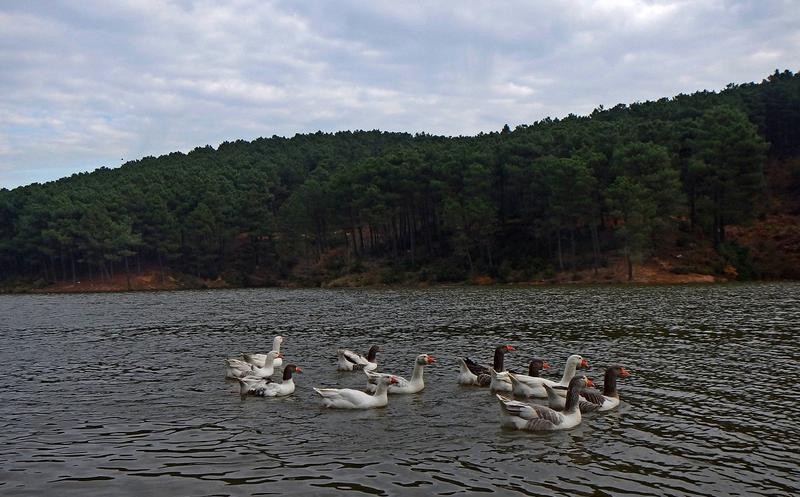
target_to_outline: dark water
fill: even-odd
[[[798,495],[800,491],[800,405],[795,393],[799,376],[800,287],[797,283],[734,286],[529,288],[468,288],[413,290],[266,290],[0,297],[0,495],[476,495],[492,491],[500,495]],[[506,363],[521,369],[534,354],[552,362],[557,378],[568,354],[581,353],[591,361],[593,375],[601,379],[605,365],[618,362],[632,369],[633,377],[619,381],[623,402],[617,411],[586,416],[582,425],[568,432],[535,434],[501,430],[498,407],[487,390],[457,387],[455,358],[466,354],[489,361],[494,345],[512,343],[520,349]],[[427,389],[419,395],[391,397],[388,408],[361,412],[323,410],[311,386],[362,386],[360,373],[335,373],[335,348],[344,345],[362,351],[375,342],[384,346],[380,369],[408,376],[416,353],[432,352],[440,361],[426,370]],[[223,379],[223,358],[243,350],[269,349],[274,334],[285,335],[284,354],[303,368],[295,395],[281,399],[239,399],[236,385]]]

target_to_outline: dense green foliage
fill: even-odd
[[[301,135],[229,143],[130,162],[115,170],[106,169],[0,192],[0,279],[23,278],[47,282],[104,277],[145,265],[210,278],[221,276],[240,284],[266,284],[291,277],[319,283],[313,273],[297,270],[321,260],[343,272],[357,271],[365,260],[380,260],[390,268],[419,272],[421,278],[432,281],[460,280],[484,273],[507,280],[526,279],[556,271],[600,266],[613,254],[635,263],[678,234],[712,241],[715,248],[725,243],[726,226],[750,221],[766,209],[763,169],[767,159],[780,160],[800,156],[800,74],[776,72],[760,84],[730,85],[722,92],[701,92],[594,111],[590,116],[553,119],[473,137],[443,137],[372,131]]]

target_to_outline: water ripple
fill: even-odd
[[[250,290],[124,294],[0,296],[0,315],[9,317],[0,336],[0,420],[0,491],[5,495],[167,494],[238,495],[475,495],[494,492],[504,495],[796,495],[800,492],[795,421],[800,413],[791,384],[800,372],[800,352],[795,336],[800,314],[800,284],[759,284],[753,285],[658,287],[450,288],[394,290]],[[544,357],[555,367],[548,374],[556,379],[567,356],[577,351],[591,360],[591,375],[601,379],[606,365],[619,362],[633,370],[633,377],[620,381],[623,402],[615,412],[586,416],[581,426],[565,433],[520,433],[499,428],[497,401],[486,390],[455,385],[456,359],[467,354],[488,362],[494,345],[512,342],[519,350],[506,363],[522,370],[531,357]],[[311,386],[363,387],[363,375],[334,372],[336,346],[364,350],[376,343],[384,346],[381,369],[407,375],[418,352],[432,352],[439,361],[426,371],[426,390],[419,395],[392,397],[388,408],[362,412],[329,411],[321,408]],[[239,399],[236,385],[223,379],[223,358],[243,350],[267,350],[275,333],[285,335],[284,355],[303,367],[295,396],[279,399]]]

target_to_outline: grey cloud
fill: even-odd
[[[33,181],[50,180],[76,171],[117,165],[120,158],[132,159],[242,138],[349,129],[371,129],[465,135],[572,113],[585,114],[597,106],[657,98],[704,89],[719,89],[728,83],[759,80],[777,68],[798,69],[800,11],[790,2],[659,2],[639,0],[524,2],[417,3],[385,1],[293,2],[133,1],[93,2],[6,2],[0,5],[0,63],[6,70],[0,72],[0,186],[11,187]]]

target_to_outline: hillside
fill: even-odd
[[[128,288],[141,289],[223,286],[497,283],[602,282],[676,282],[798,278],[798,225],[800,190],[800,74],[776,71],[760,83],[733,84],[718,92],[706,91],[596,110],[590,115],[551,119],[473,137],[446,137],[365,131],[314,134],[241,141],[133,161],[123,166],[0,192],[0,285],[11,291],[42,289],[81,291]]]

